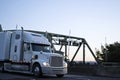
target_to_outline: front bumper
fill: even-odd
[[[67,68],[55,67],[42,67],[42,73],[45,74],[67,74]]]

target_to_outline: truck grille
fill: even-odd
[[[63,65],[63,58],[58,56],[51,56],[50,65],[53,67],[62,67]]]

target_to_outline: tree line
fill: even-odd
[[[96,50],[97,59],[101,62],[120,62],[120,43],[119,42],[115,42],[112,44],[108,44],[110,45],[106,44],[103,46],[102,44],[101,46],[101,50]]]

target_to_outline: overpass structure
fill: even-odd
[[[61,52],[62,48],[64,48],[64,52],[63,53],[65,54],[63,54],[66,62],[68,59],[68,53],[67,55],[68,49],[67,50],[68,46],[73,46],[77,47],[77,49],[74,54],[74,55],[71,60],[70,63],[72,63],[73,62],[75,58],[78,53],[78,52],[82,46],[83,48],[82,47],[83,52],[82,50],[83,54],[82,52],[83,56],[83,64],[85,64],[85,60],[86,62],[85,57],[87,55],[85,51],[86,51],[86,46],[98,64],[99,62],[99,61],[92,50],[89,45],[85,39],[85,38],[76,37],[72,36],[65,35],[53,33],[45,32],[37,31],[27,30],[25,31],[33,32],[45,35],[48,39],[51,44],[51,45],[55,52],[60,52],[61,54],[62,50]],[[55,45],[59,45],[60,46],[59,50],[56,49]]]

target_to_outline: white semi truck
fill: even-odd
[[[44,74],[54,74],[58,77],[63,77],[67,72],[67,64],[64,60],[63,56],[59,54],[55,53],[52,53],[51,45],[47,38],[41,34],[33,33],[34,32],[29,32],[22,30],[16,30],[14,31],[1,31],[0,34],[0,69],[3,71],[10,71],[26,73],[30,73],[35,75],[36,76],[40,77]]]

